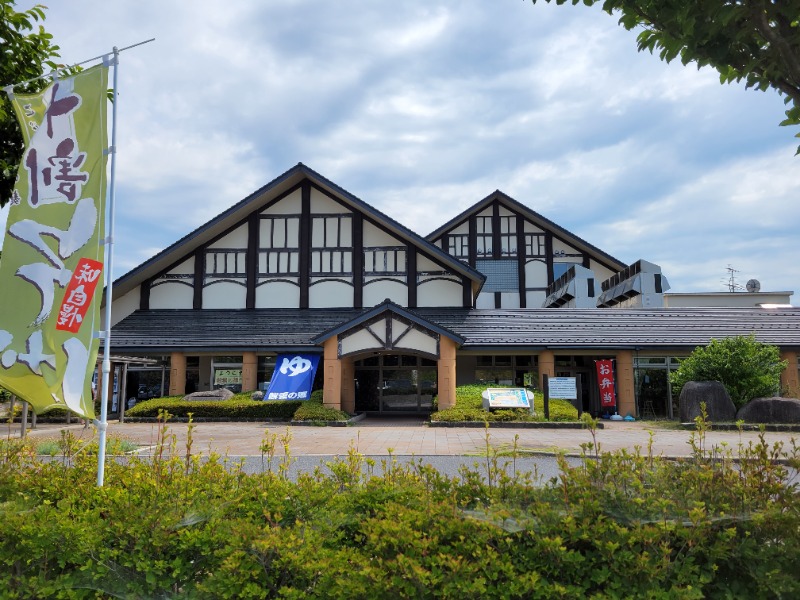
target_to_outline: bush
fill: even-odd
[[[488,411],[483,408],[482,392],[488,387],[483,384],[469,384],[456,387],[456,404],[453,408],[437,411],[431,415],[431,421],[461,422],[466,421],[491,422],[506,421],[531,422],[544,421],[544,414],[543,395],[539,392],[534,393],[534,404],[535,414],[531,414],[527,409],[513,409]],[[578,417],[576,409],[567,401],[558,399],[551,399],[549,404],[551,421],[576,421]]]
[[[228,400],[220,401],[184,401],[182,397],[172,397],[149,400],[140,402],[125,412],[128,417],[158,417],[160,411],[164,410],[174,417],[187,418],[190,412],[197,419],[208,419],[221,418],[234,420],[239,419],[281,419],[290,420],[304,401],[255,401],[250,399],[248,394],[238,394]]]
[[[670,381],[673,388],[673,393],[678,394],[687,381],[720,381],[738,409],[755,397],[770,397],[778,394],[780,387],[780,375],[787,365],[786,361],[781,361],[778,347],[757,342],[754,335],[712,340],[707,346],[696,348],[689,357],[681,361],[679,369],[670,375]]]
[[[310,400],[302,402],[300,406],[293,415],[293,420],[298,421],[318,421],[322,422],[331,421],[346,421],[351,417],[346,412],[326,407],[320,402]]]
[[[403,463],[385,459],[379,474],[371,461],[355,451],[329,464],[329,475],[318,472],[290,481],[285,468],[253,474],[216,456],[201,460],[188,448],[147,457],[108,462],[104,487],[95,486],[96,460],[79,451],[67,461],[39,461],[15,440],[0,440],[0,588],[5,598],[575,598],[800,598],[800,579],[795,575],[800,554],[800,497],[781,461],[796,470],[800,465],[798,448],[769,447],[764,441],[738,448],[742,461],[732,461],[730,450],[705,452],[701,427],[690,459],[673,461],[632,452],[601,453],[588,442],[584,448],[591,453],[576,465],[560,457],[559,476],[547,481],[488,462],[486,467],[463,468],[456,477],[440,474],[422,461]],[[161,428],[157,447],[170,446],[168,430]]]

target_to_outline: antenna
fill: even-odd
[[[740,284],[736,283],[736,278],[735,274],[740,272],[735,269],[729,264],[726,270],[728,271],[728,276],[726,284],[729,292],[733,293],[734,292],[741,291],[744,289]]]

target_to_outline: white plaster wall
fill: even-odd
[[[525,277],[526,287],[545,287],[548,285],[547,276],[547,267],[545,261],[535,260],[525,264]]]
[[[298,308],[300,300],[300,290],[299,286],[283,281],[277,281],[263,284],[256,287],[255,308]]]
[[[530,233],[544,233],[544,230],[530,221],[526,220],[524,222],[524,231]]]
[[[302,209],[301,191],[299,188],[261,213],[266,215],[273,214],[300,214]]]
[[[430,271],[441,271],[446,270],[439,264],[431,260],[422,254],[417,251],[417,272]]]
[[[393,345],[398,348],[423,352],[434,355],[438,355],[437,350],[437,340],[429,335],[418,330],[411,330],[398,342]],[[408,327],[403,323],[395,321],[393,324],[393,333],[396,338]]]
[[[469,234],[469,226],[468,221],[466,221],[455,227],[448,232],[450,234]]]
[[[365,221],[364,223],[363,230],[364,246],[405,246],[401,241],[378,228],[374,224]]]
[[[194,262],[195,264],[194,256],[192,256],[182,262],[172,269],[167,272],[167,274],[184,274],[182,275],[190,274],[194,275]]]
[[[111,323],[112,327],[139,308],[140,302],[140,286],[138,286],[120,298],[112,298],[112,302]],[[101,323],[105,323],[105,306],[101,310]],[[113,287],[112,292],[113,295]]]
[[[309,302],[310,308],[329,308],[352,307],[354,300],[354,289],[352,285],[348,285],[339,281],[328,281],[316,279],[309,288]]]
[[[607,268],[594,260],[590,260],[590,269],[594,272],[596,289],[599,295],[600,286],[599,284],[612,276],[616,273]]]
[[[408,303],[408,297],[407,288],[404,283],[387,280],[382,280],[371,283],[367,280],[363,289],[363,303],[365,307],[374,306],[381,303],[388,298],[400,306],[407,307]]]
[[[338,214],[352,212],[341,204],[335,201],[325,194],[312,187],[310,196],[311,202],[311,214]]]
[[[431,279],[420,282],[417,287],[417,305],[420,307],[461,307],[463,302],[463,291],[460,283],[439,279]]]
[[[502,216],[512,216],[516,214],[504,206],[500,205],[499,208],[499,215]]]
[[[578,254],[581,252],[570,245],[566,243],[562,240],[555,237],[553,237],[553,252],[555,253],[559,251],[562,251],[568,254]]]
[[[193,306],[194,291],[192,286],[177,282],[170,281],[151,288],[150,295],[150,309],[191,309]]]
[[[528,308],[541,308],[546,298],[546,291],[528,291],[526,294],[526,304]]]
[[[507,292],[501,292],[501,308],[507,308],[512,309],[520,307],[519,296],[518,292],[511,293]]]
[[[247,225],[245,223],[239,227],[210,245],[209,248],[240,249],[247,248],[248,242],[248,232]]]
[[[244,309],[246,306],[246,286],[226,281],[217,281],[205,286],[203,290],[203,299],[202,304],[203,308],[214,309]]]
[[[367,331],[359,331],[345,338],[341,342],[341,352],[345,355],[363,351],[366,350],[378,350],[382,349],[382,346],[378,344],[377,340]]]
[[[493,208],[490,206],[485,209],[481,212],[476,215],[478,216],[484,216],[489,217],[493,216]]]
[[[476,308],[481,309],[495,309],[495,303],[494,292],[481,292],[476,301]]]

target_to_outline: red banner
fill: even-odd
[[[73,274],[65,293],[57,318],[56,329],[74,333],[78,332],[91,302],[102,271],[103,263],[87,258],[81,258]]]
[[[613,365],[613,360],[608,359],[606,360],[596,360],[595,362],[597,373],[597,378],[600,395],[600,403],[603,408],[616,406],[616,395]]]

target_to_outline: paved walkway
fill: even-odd
[[[282,438],[287,437],[291,456],[325,456],[346,455],[351,448],[367,456],[404,455],[474,455],[486,452],[487,442],[495,449],[510,450],[515,442],[520,450],[553,453],[559,451],[578,454],[581,445],[592,440],[589,430],[578,429],[546,429],[490,428],[453,428],[428,427],[421,419],[386,419],[368,418],[350,427],[289,426],[280,424],[248,423],[196,423],[193,432],[192,452],[199,454],[214,453],[231,456],[260,456],[262,442],[275,436],[275,455],[283,455]],[[645,422],[604,422],[605,428],[596,432],[602,450],[633,449],[638,445],[645,453],[652,433],[653,452],[666,456],[684,456],[690,454],[690,431],[672,429]],[[154,424],[109,422],[108,435],[122,436],[142,446],[145,452],[158,441],[158,426]],[[757,441],[759,432],[717,431],[707,433],[706,447],[727,445],[735,451],[739,445]],[[85,428],[79,424],[39,424],[36,430],[28,430],[29,437],[58,439],[61,429],[68,429],[78,436],[97,436],[93,427]],[[176,436],[177,452],[185,453],[188,427],[185,423],[173,423],[168,426],[169,433]],[[800,433],[766,432],[764,436],[768,443],[782,442],[790,448],[792,438],[800,440]],[[20,437],[19,423],[10,426],[6,424],[0,431],[4,437]]]

